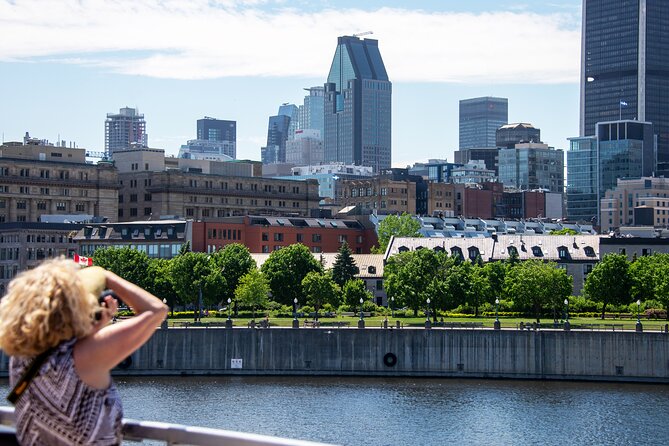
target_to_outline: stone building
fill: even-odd
[[[94,164],[86,163],[85,150],[50,145],[9,143],[0,147],[0,222],[36,222],[40,220],[40,216],[57,214],[66,215],[78,214],[99,217],[115,218],[117,214],[118,194],[118,172],[111,162],[101,162]]]

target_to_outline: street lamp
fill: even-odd
[[[425,327],[426,329],[431,328],[430,315],[430,298],[427,298],[426,301],[426,314]]]
[[[394,319],[394,297],[395,296],[391,297],[391,315]]]
[[[166,317],[161,324],[161,328],[167,329],[168,327],[168,321]],[[167,305],[167,299],[165,298],[164,297],[162,301],[164,305]],[[114,322],[116,319],[116,317],[114,317]]]
[[[296,328],[295,329],[299,328],[299,322],[297,318],[297,309],[298,299],[295,297],[293,300],[294,308],[293,315],[294,317],[292,323],[292,328]]]
[[[494,328],[495,330],[499,330],[501,327],[500,320],[499,322],[498,314],[499,298],[497,298],[495,299],[496,311],[495,309],[496,314],[496,318],[494,324]]]
[[[360,303],[360,320],[363,320],[364,317],[363,312],[363,305],[364,299],[361,297],[359,301]]]
[[[641,332],[643,331],[643,327],[641,322],[640,319],[640,307],[641,301],[639,300],[638,299],[636,303],[637,305],[637,315],[636,330],[637,332]]]
[[[228,320],[231,320],[231,298],[229,298],[227,299],[228,307]]]
[[[365,328],[365,324],[363,312],[363,305],[364,299],[361,297],[359,301],[360,303],[360,318],[358,322],[358,328],[362,329]]]
[[[569,315],[569,302],[568,298],[565,298],[564,302],[565,308],[565,317],[564,330],[566,331],[570,330]]]

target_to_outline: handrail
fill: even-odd
[[[149,440],[163,441],[168,445],[223,446],[328,446],[328,444],[283,438],[224,430],[158,422],[134,420],[123,418],[123,434],[124,440],[134,441]],[[0,406],[0,424],[13,427],[15,423],[14,407]]]

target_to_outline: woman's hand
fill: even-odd
[[[109,324],[118,310],[118,301],[111,295],[106,295],[103,302],[101,304],[101,308],[97,311],[100,311],[100,318],[94,322],[93,333],[97,332],[102,328]]]

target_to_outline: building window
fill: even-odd
[[[569,258],[569,252],[567,247],[561,246],[562,247],[558,247],[558,255],[560,259],[565,259]]]
[[[194,216],[194,209],[192,208],[186,208],[186,215],[188,216],[192,216],[190,217]]]
[[[131,217],[136,216],[137,216],[137,208],[130,208],[130,215]]]
[[[347,235],[342,235],[344,234],[340,235],[339,236],[339,243],[342,243],[347,242]]]
[[[151,215],[152,213],[152,208],[150,207],[145,207],[144,210],[144,215],[147,216]]]
[[[148,193],[147,192],[144,196],[144,201],[152,201],[152,194]]]
[[[322,248],[319,246],[312,246],[312,252],[315,253],[320,253],[322,252]]]
[[[137,194],[131,194],[130,196],[130,200],[128,201],[133,202],[137,202]]]
[[[321,234],[312,234],[312,242],[317,243],[321,242]]]
[[[284,234],[282,233],[274,233],[274,241],[283,241],[284,239]]]
[[[269,240],[269,236],[268,233],[262,233],[261,238],[262,241],[267,241]]]
[[[296,235],[296,242],[300,243],[303,242],[303,234],[299,233],[297,234]]]
[[[85,204],[83,203],[77,203],[75,206],[75,210],[78,212],[84,212],[85,210]]]

